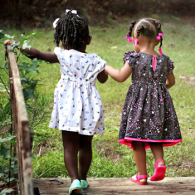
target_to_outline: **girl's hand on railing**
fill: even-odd
[[[5,40],[4,45],[6,45],[4,46],[9,45],[15,42],[14,40]]]

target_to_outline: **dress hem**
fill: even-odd
[[[182,139],[172,140],[156,140],[144,139],[134,138],[126,137],[123,139],[119,139],[118,142],[122,144],[127,145],[132,149],[133,149],[132,141],[135,141],[146,142],[145,145],[145,149],[149,149],[150,147],[149,143],[147,142],[158,143],[162,143],[164,148],[165,147],[166,147],[174,145],[180,142],[182,142]]]
[[[100,129],[88,130],[78,130],[78,128],[72,128],[71,130],[65,129],[57,128],[50,126],[48,127],[50,128],[57,129],[61,131],[62,131],[77,132],[78,134],[83,135],[87,135],[91,136],[99,134],[104,134],[105,128]],[[92,133],[89,133],[90,132]]]

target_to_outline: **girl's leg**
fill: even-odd
[[[154,173],[151,177],[150,180],[153,181],[159,181],[164,179],[166,170],[165,161],[164,163],[163,156],[163,145],[160,143],[150,143],[150,146],[152,151],[155,158],[155,168]],[[159,160],[162,159],[163,161],[159,161],[157,165],[157,162]]]
[[[62,135],[64,150],[64,159],[65,165],[69,174],[70,178],[71,178],[71,182],[76,179],[81,179],[79,178],[78,169],[78,159],[77,157],[79,149],[79,143],[80,135],[78,133],[67,131],[62,131]]]
[[[163,145],[160,143],[149,143],[153,154],[155,159],[155,163],[156,162],[160,159],[163,159],[164,154],[163,153]],[[164,163],[163,162],[159,162],[159,165],[164,165]]]
[[[93,136],[80,135],[80,141],[79,158],[79,175],[81,180],[86,180],[87,174],[91,164],[92,156],[92,142]]]
[[[135,162],[138,170],[139,176],[142,175],[147,175],[146,164],[146,158],[145,143],[143,142],[133,142],[133,149]]]

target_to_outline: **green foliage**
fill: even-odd
[[[3,189],[0,193],[0,195],[7,195],[9,193],[13,192],[15,190],[11,188],[5,188],[7,189]]]
[[[12,104],[11,106],[9,83],[7,78],[9,78],[8,69],[8,61],[1,66],[0,71],[0,79],[2,83],[0,83],[0,89],[3,94],[3,98],[1,103],[0,101],[0,130],[4,132],[1,133],[0,144],[0,164],[1,162],[0,169],[0,180],[1,180],[7,183],[13,182],[17,182],[17,179],[13,177],[18,173],[17,158],[13,156],[13,146],[17,146],[13,135],[8,133],[12,127],[13,123],[11,116],[11,112]],[[43,61],[35,59],[31,60],[31,62],[20,61],[20,52],[17,57],[18,62],[19,72],[23,89],[24,98],[29,117],[29,121],[31,130],[38,124],[44,120],[46,113],[45,107],[48,103],[46,98],[41,95],[37,92],[37,88],[39,80],[32,77],[33,73],[39,73],[39,71],[37,70]],[[22,40],[19,42],[15,42],[11,44],[13,50],[16,46],[19,50],[22,44],[22,48],[30,48],[29,41],[28,39],[35,35],[39,35],[39,33],[33,33],[28,36],[22,35]],[[5,40],[8,39],[12,40],[15,37],[6,34],[4,35],[0,30],[0,43]],[[12,191],[12,189],[5,188],[0,194],[5,194]],[[12,82],[12,79],[9,80]]]

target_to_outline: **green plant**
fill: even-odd
[[[0,122],[0,134],[3,138],[0,138],[0,160],[1,164],[0,169],[1,171],[0,176],[0,180],[5,181],[5,186],[11,187],[18,181],[14,176],[18,173],[17,162],[17,158],[14,154],[13,146],[16,146],[15,140],[12,140],[16,137],[12,135],[14,132],[12,110],[11,112],[12,103],[10,93],[10,83],[11,77],[9,80],[9,71],[8,62],[7,62],[1,66],[0,79],[1,82],[0,89],[4,91],[3,100],[0,104],[0,118],[2,122]],[[16,58],[18,63],[19,71],[21,82],[23,89],[23,93],[25,102],[29,117],[29,126],[32,131],[35,126],[41,122],[44,121],[47,111],[46,107],[48,103],[47,99],[42,96],[37,92],[37,88],[39,80],[35,79],[32,75],[34,73],[39,73],[37,69],[43,61],[35,59],[31,60],[30,62],[20,61],[20,54],[21,56],[20,48],[30,48],[29,42],[29,38],[36,35],[39,35],[39,33],[33,33],[28,36],[21,34],[22,40],[19,42],[15,42],[11,44],[13,50],[16,46],[19,50],[19,53]],[[8,39],[12,40],[15,37],[2,33],[2,30],[0,30],[0,44],[5,44],[1,41]],[[5,188],[0,194],[4,194],[10,192],[12,189]]]

